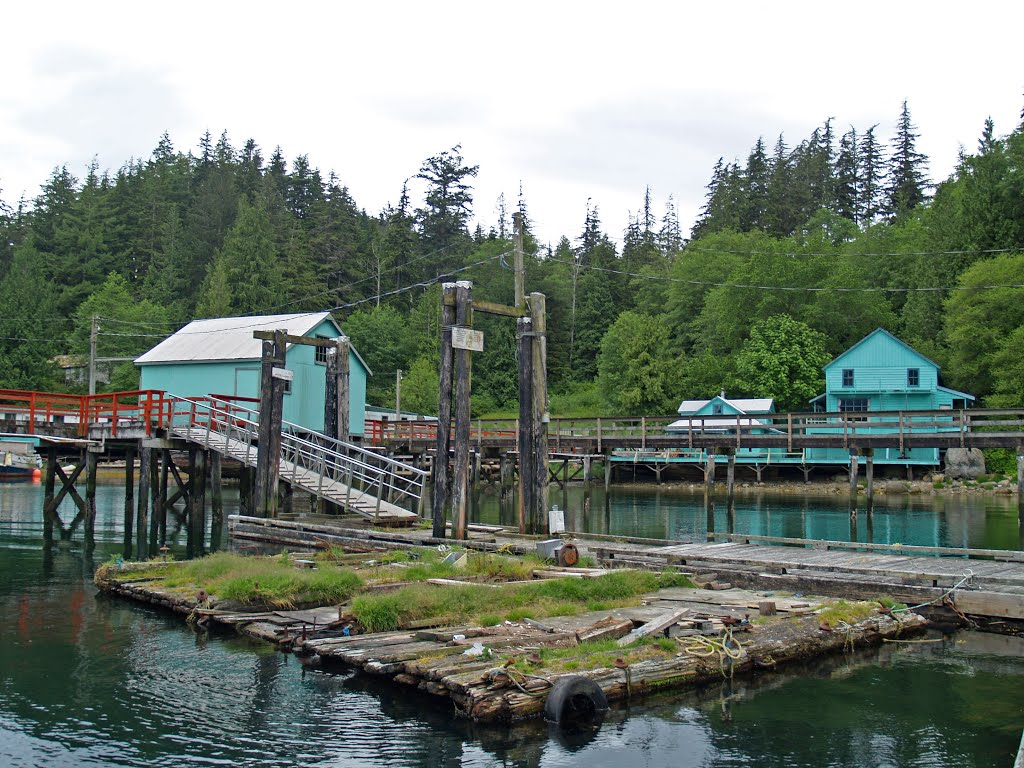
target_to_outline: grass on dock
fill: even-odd
[[[392,552],[377,559],[325,553],[319,557],[317,569],[296,568],[287,552],[270,558],[218,553],[196,560],[162,564],[120,572],[115,564],[105,564],[96,578],[150,579],[185,596],[204,591],[214,599],[252,607],[284,609],[300,606],[350,604],[350,612],[368,632],[390,631],[418,621],[432,620],[440,624],[475,624],[486,626],[529,618],[571,615],[638,604],[640,596],[666,586],[693,586],[684,575],[620,570],[594,578],[532,579],[533,570],[545,564],[538,558],[472,553],[461,569],[443,560],[445,553],[429,550],[419,553]],[[475,582],[442,586],[425,583],[429,579],[445,579]]]

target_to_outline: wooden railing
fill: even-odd
[[[58,427],[79,437],[86,436],[90,427],[109,426],[113,438],[126,427],[141,428],[147,436],[155,429],[166,425],[170,407],[166,394],[158,390],[141,390],[91,395],[82,395],[14,390],[0,390],[0,420],[12,426],[12,431],[25,435],[52,434]]]
[[[911,442],[919,446],[931,435],[941,435],[943,444],[977,444],[982,436],[991,443],[1010,446],[1024,444],[1024,409],[988,409],[954,410],[941,409],[924,411],[832,412],[676,417],[649,416],[633,417],[552,418],[548,427],[549,449],[554,452],[576,451],[586,446],[600,452],[622,443],[641,449],[671,446],[694,449],[711,445],[728,448],[780,447],[792,452],[814,445],[841,445],[849,447],[883,441],[903,450]],[[437,437],[437,421],[368,421],[364,440],[371,445],[434,442]],[[472,422],[470,436],[471,443],[516,447],[519,422],[515,419],[479,419]],[[668,431],[669,424],[682,421],[678,427]]]

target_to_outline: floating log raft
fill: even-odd
[[[881,643],[885,639],[919,632],[928,622],[914,613],[878,611],[864,620],[832,627],[811,612],[822,604],[807,598],[774,598],[779,615],[752,625],[747,612],[764,601],[765,595],[741,590],[665,590],[645,596],[646,605],[536,621],[508,622],[492,627],[409,628],[393,632],[352,635],[337,606],[293,611],[247,611],[206,600],[204,595],[190,595],[161,586],[152,576],[133,578],[130,572],[98,575],[97,584],[103,591],[171,609],[201,623],[221,624],[300,652],[320,663],[350,666],[450,700],[458,714],[482,722],[511,722],[541,715],[548,693],[561,677],[582,676],[600,688],[610,702],[625,700],[656,691],[689,687],[729,676],[758,673],[790,662]],[[654,637],[675,636],[677,652],[666,650],[664,643],[623,646],[611,665],[607,653],[587,655],[590,649],[581,648],[571,671],[538,655],[547,649],[576,647],[590,641],[623,638],[636,631]]]

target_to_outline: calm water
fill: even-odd
[[[597,733],[571,742],[539,722],[511,728],[474,726],[454,718],[449,706],[367,677],[307,670],[261,643],[230,634],[197,634],[168,614],[97,596],[91,582],[93,567],[117,550],[122,493],[115,487],[100,487],[97,550],[87,559],[78,540],[44,557],[41,545],[41,491],[37,486],[0,484],[0,662],[0,766],[178,766],[186,764],[265,766],[650,766],[1011,766],[1024,722],[1024,640],[966,633],[941,643],[886,646],[876,654],[834,658],[792,674],[772,674],[751,682],[656,698],[613,711]],[[1015,545],[1016,521],[1011,505],[973,499],[955,504],[918,500],[904,508],[875,510],[874,530],[913,543],[966,543],[973,546]],[[700,533],[708,522],[701,502],[674,494],[614,489],[612,499],[592,498],[590,522],[596,530],[686,538]],[[735,529],[797,535],[795,527],[834,539],[849,525],[846,509],[802,500],[779,502],[740,499],[735,515]],[[485,495],[478,516],[495,520],[502,514]],[[725,510],[716,511],[714,525],[725,531]]]

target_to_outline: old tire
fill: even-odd
[[[564,728],[571,728],[588,725],[600,719],[608,709],[608,703],[605,694],[595,682],[583,676],[574,675],[560,678],[556,681],[547,698],[544,709],[545,719]]]

